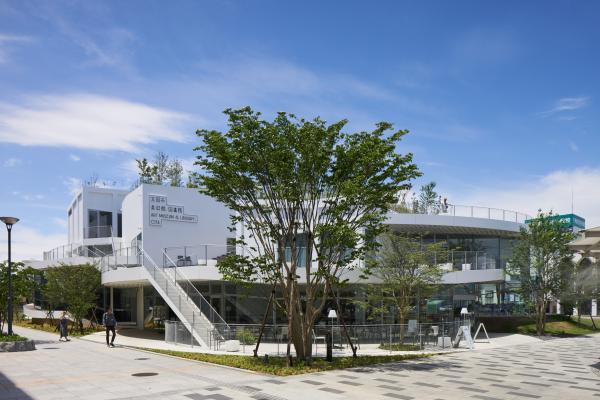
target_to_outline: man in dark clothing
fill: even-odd
[[[103,324],[106,329],[106,341],[107,347],[115,347],[114,342],[116,334],[115,329],[117,325],[117,322],[112,310],[112,308],[108,308],[106,312],[104,313],[102,318]],[[109,343],[109,333],[112,332],[112,338]]]
[[[63,336],[67,342],[71,340],[68,337],[68,320],[66,310],[62,315],[60,321],[59,319],[59,324],[60,336],[59,341],[62,341]]]

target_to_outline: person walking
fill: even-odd
[[[64,336],[66,342],[71,340],[68,337],[68,325],[69,319],[68,321],[66,310],[62,315],[59,321],[59,326],[60,336],[59,341],[63,341],[62,340]]]
[[[107,347],[115,347],[114,342],[116,334],[115,329],[117,325],[117,322],[112,310],[113,309],[109,307],[103,315],[102,320],[106,330],[106,341]],[[109,343],[109,333],[112,332],[112,337]]]

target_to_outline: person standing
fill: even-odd
[[[102,320],[106,330],[106,341],[107,347],[115,347],[114,342],[116,334],[115,329],[117,325],[117,322],[112,310],[113,309],[109,307],[103,315]],[[112,332],[112,337],[109,343],[109,333]]]
[[[68,337],[68,321],[66,310],[62,315],[59,321],[59,326],[60,336],[59,341],[62,341],[63,337],[64,337],[66,341],[71,341]]]

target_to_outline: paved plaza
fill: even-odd
[[[17,328],[19,333],[37,340],[37,350],[32,352],[0,354],[0,399],[138,399],[217,400],[240,399],[255,400],[302,399],[460,399],[587,399],[600,398],[600,377],[595,367],[600,361],[600,335],[577,338],[543,340],[523,344],[442,355],[423,360],[289,377],[274,377],[123,348],[110,349],[101,344],[75,339],[68,343],[56,341],[56,335]]]

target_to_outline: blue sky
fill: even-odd
[[[401,152],[412,151],[424,177],[416,185],[433,179],[451,203],[483,205],[532,213],[538,208],[570,211],[572,191],[575,211],[588,219],[588,225],[600,225],[599,98],[600,44],[600,3],[591,1],[417,2],[376,2],[180,1],[169,3],[154,1],[103,2],[75,1],[0,1],[0,177],[4,188],[0,201],[0,213],[22,217],[17,248],[23,258],[41,256],[41,250],[66,242],[65,214],[72,190],[95,173],[104,181],[128,188],[136,177],[133,160],[162,150],[184,161],[185,168],[191,168],[196,128],[224,128],[223,108],[248,105],[269,115],[277,111],[289,111],[308,118],[319,115],[330,122],[348,117],[350,129],[368,129],[382,119],[412,131],[398,147]]]

